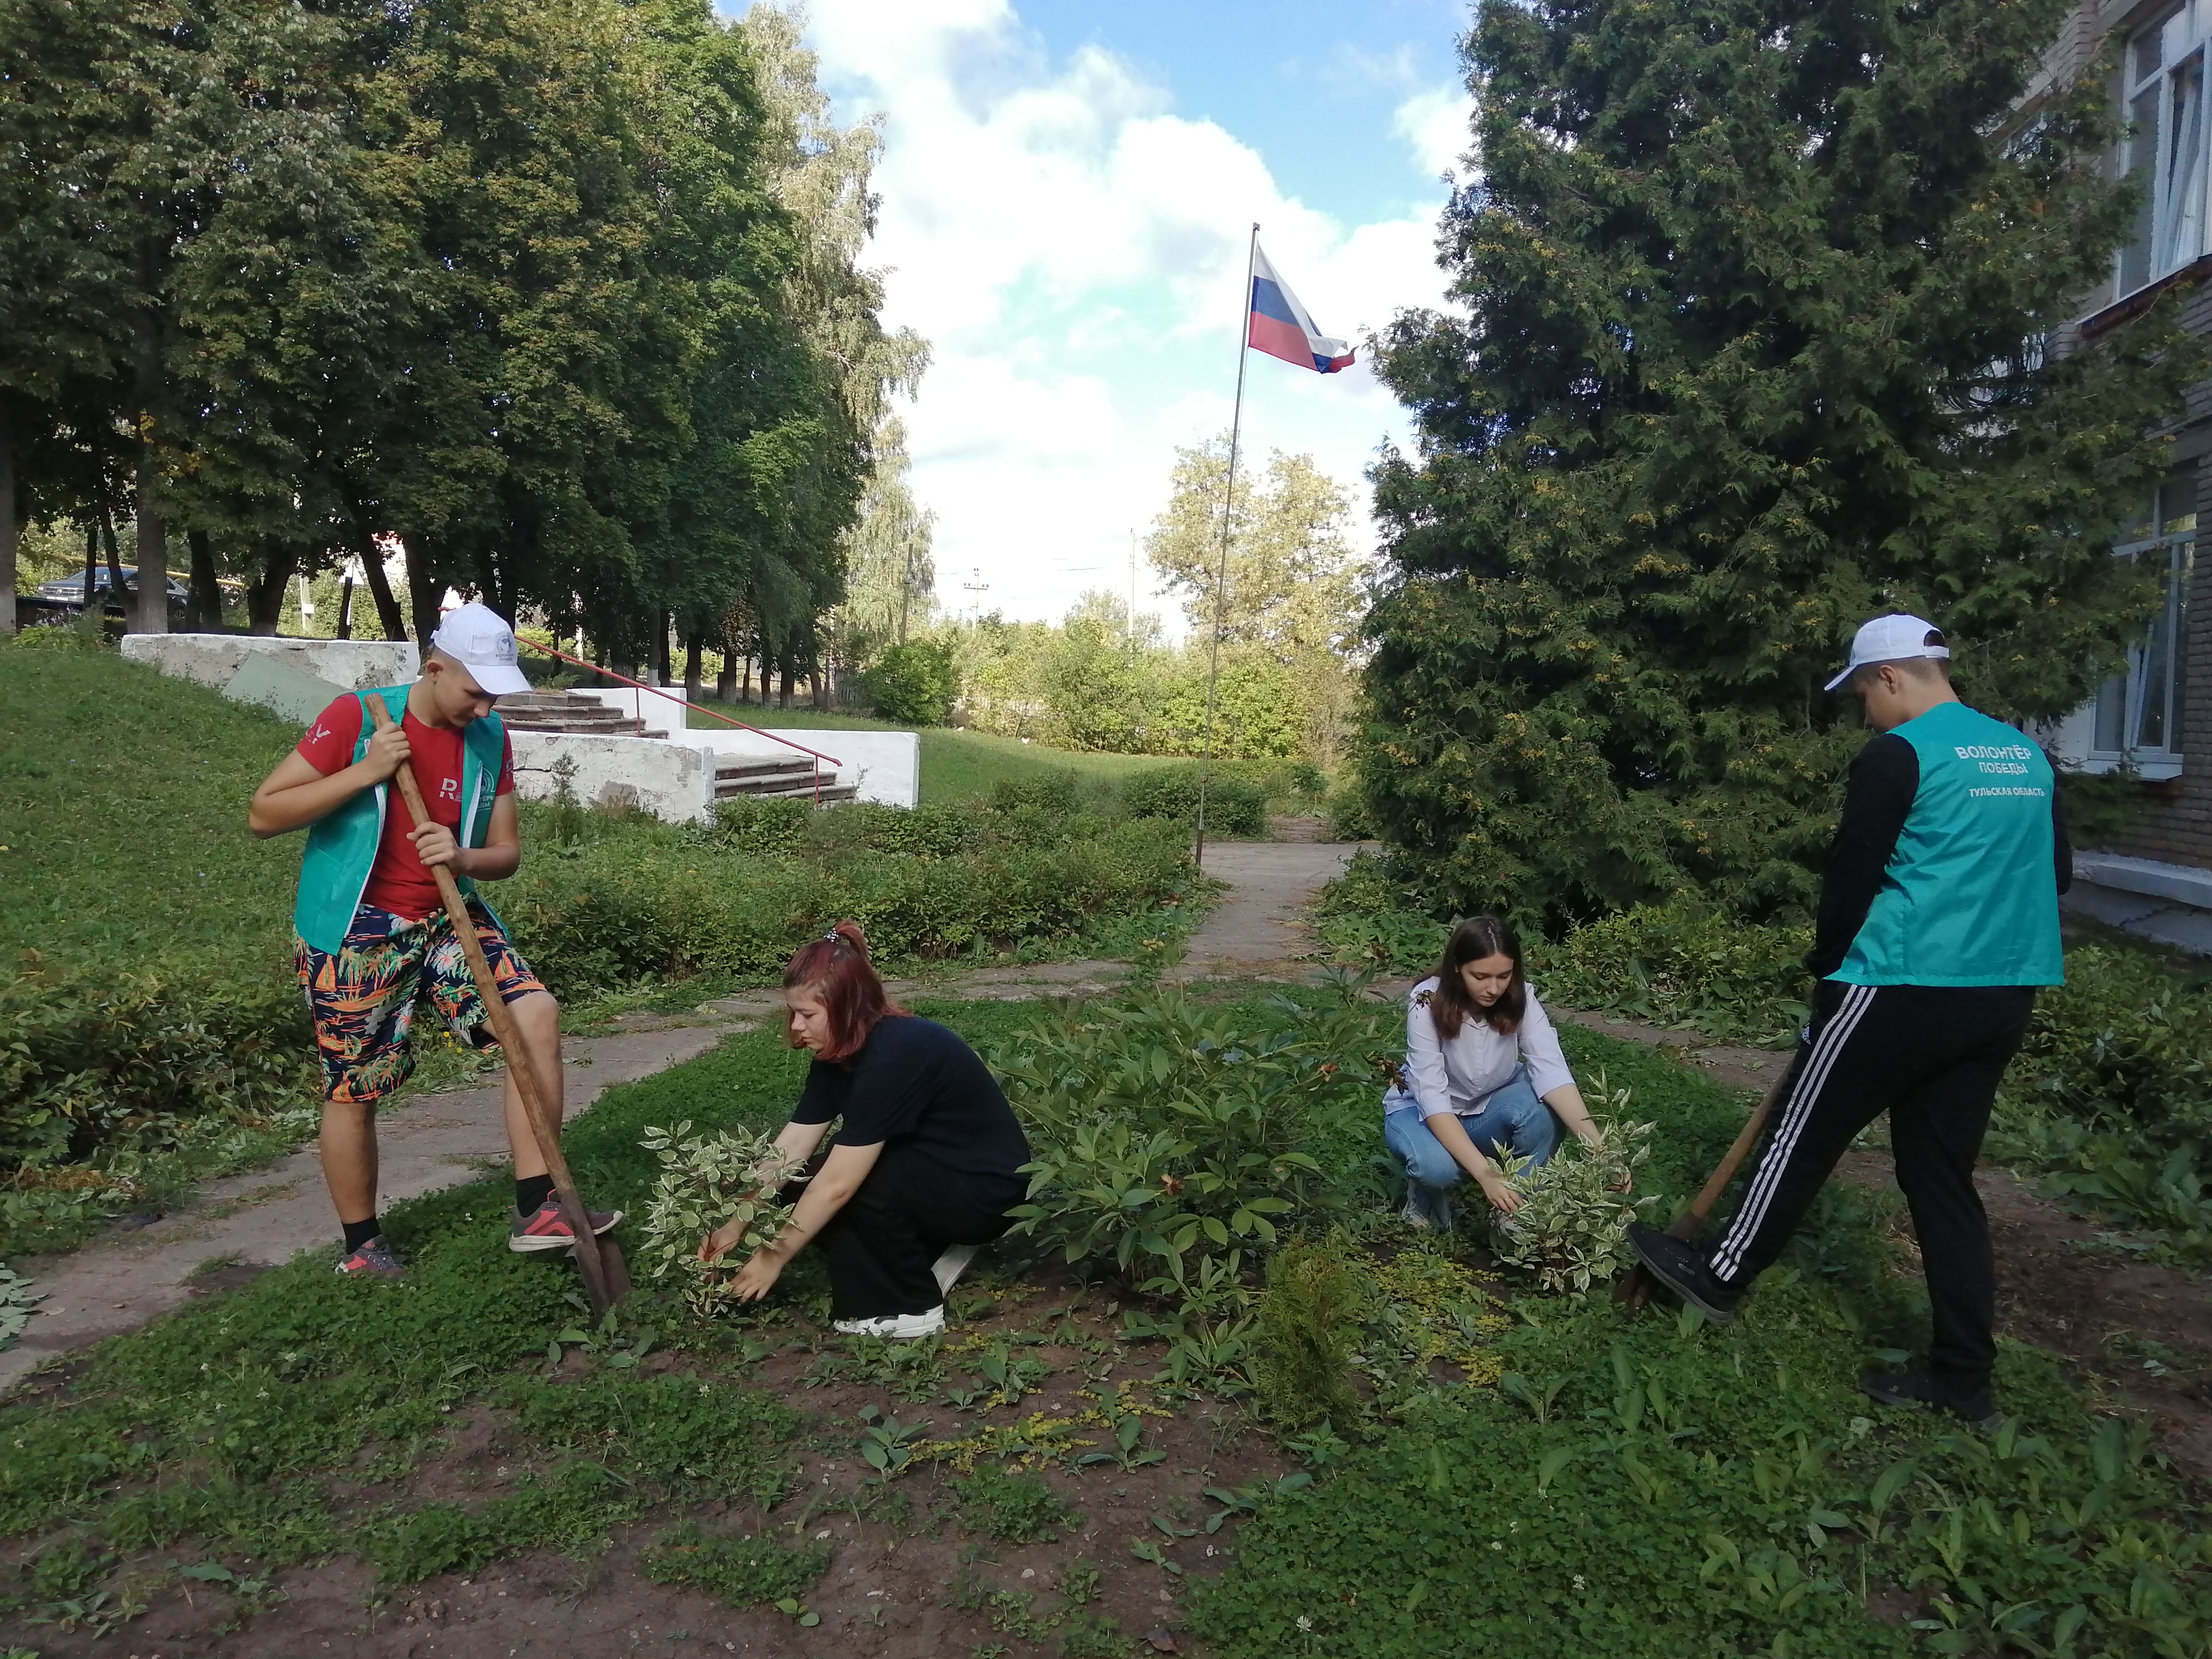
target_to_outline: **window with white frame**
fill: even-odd
[[[2197,535],[2197,484],[2194,469],[2166,479],[2146,501],[2144,514],[2124,530],[2114,550],[2116,556],[2144,562],[2164,576],[2164,605],[2142,640],[2130,650],[2125,671],[2102,685],[2094,703],[2088,759],[2106,766],[2130,763],[2147,776],[2173,776],[2180,771],[2185,745],[2184,720],[2189,602]]]
[[[2207,179],[2206,37],[2212,33],[2212,0],[2186,0],[2130,38],[2123,61],[2122,115],[2127,125],[2120,160],[2121,169],[2141,191],[2136,222],[2118,257],[2116,294],[2122,297],[2189,263],[2205,252]]]

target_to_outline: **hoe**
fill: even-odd
[[[432,870],[453,929],[464,951],[483,1004],[520,1095],[534,1138],[575,1240],[574,1252],[593,1315],[603,1315],[627,1297],[631,1286],[619,1245],[592,1234],[586,1212],[562,1152],[559,1124],[552,1120],[452,872],[441,865]],[[410,761],[400,768],[395,780],[416,824],[431,822]],[[380,696],[364,699],[380,732],[393,724]]]

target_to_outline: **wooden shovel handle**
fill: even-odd
[[[575,1237],[575,1252],[595,1312],[602,1312],[619,1298],[611,1292],[599,1243],[566,1161],[560,1140],[560,1126],[554,1121],[459,887],[450,867],[442,865],[430,867],[446,911],[462,949],[495,1035],[521,1097],[532,1136]],[[410,758],[398,769],[394,780],[416,826],[431,823]],[[364,697],[380,733],[394,725],[381,696]]]
[[[1794,1057],[1771,1084],[1700,1191],[1668,1231],[1678,1237],[1693,1237],[1702,1226],[1758,1140],[1766,1121],[1785,1091],[1796,1066]]]

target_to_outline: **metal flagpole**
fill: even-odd
[[[1201,874],[1206,842],[1206,811],[1215,716],[1219,648],[1225,620],[1225,593],[1233,510],[1233,495],[1241,432],[1241,408],[1249,345],[1254,276],[1256,267],[1256,236],[1260,223],[1253,222],[1248,248],[1248,269],[1241,301],[1237,387],[1225,486],[1215,617],[1209,665],[1205,731],[1197,796],[1194,860]]]

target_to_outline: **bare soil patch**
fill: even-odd
[[[744,1498],[656,1511],[610,1532],[600,1548],[574,1556],[548,1550],[404,1586],[378,1585],[373,1568],[350,1555],[271,1574],[270,1591],[252,1600],[177,1577],[199,1550],[150,1551],[126,1565],[143,1587],[144,1612],[114,1633],[0,1620],[0,1646],[21,1643],[48,1659],[503,1659],[511,1655],[853,1654],[906,1659],[943,1655],[1080,1655],[1188,1649],[1177,1633],[1182,1586],[1227,1564],[1239,1526],[1206,1489],[1232,1490],[1284,1474],[1283,1456],[1236,1404],[1151,1388],[1158,1345],[1123,1342],[1109,1292],[1032,1282],[955,1296],[969,1310],[948,1338],[932,1386],[872,1378],[844,1340],[789,1324],[763,1332],[781,1346],[735,1374],[793,1403],[805,1423],[781,1497],[766,1510]],[[952,1462],[918,1461],[886,1482],[856,1454],[866,1407],[946,1440],[1082,1414],[1137,1402],[1145,1431],[1132,1462],[1073,1467],[1073,1456],[1117,1449],[1113,1431],[1091,1425],[1042,1437],[1092,1443],[1057,1456],[1022,1460],[1067,1506],[1066,1523],[1028,1543],[997,1538],[960,1505]],[[685,1520],[720,1533],[770,1535],[830,1550],[829,1567],[802,1601],[814,1625],[770,1607],[732,1607],[699,1590],[653,1583],[641,1558],[662,1534]],[[449,1431],[402,1479],[380,1484],[366,1463],[342,1506],[358,1514],[444,1500],[468,1504],[498,1496],[549,1465],[500,1410],[480,1402],[457,1409]],[[1016,1401],[956,1410],[945,1395],[975,1385],[978,1356],[1001,1340],[1030,1367],[1036,1387]],[[645,1370],[692,1370],[696,1360],[663,1350],[643,1361]],[[583,1376],[594,1362],[572,1352],[562,1371]],[[9,1550],[0,1572],[14,1571],[27,1551]],[[1132,1553],[1141,1544],[1179,1571]]]

